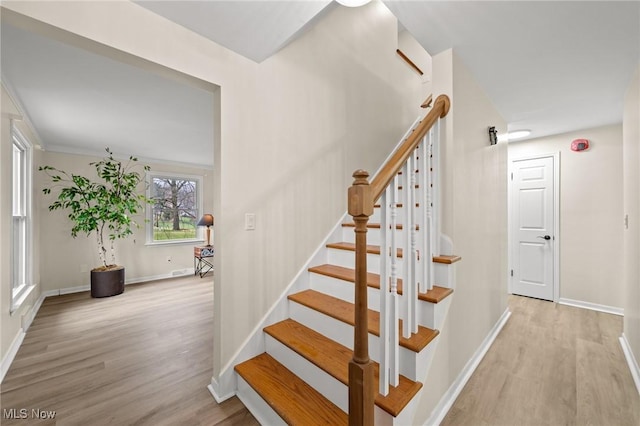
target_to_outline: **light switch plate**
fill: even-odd
[[[256,228],[256,218],[254,213],[246,213],[245,216],[245,230],[255,230]]]

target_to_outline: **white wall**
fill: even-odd
[[[622,284],[623,234],[622,219],[622,125],[612,125],[509,144],[509,160],[540,154],[560,153],[560,292],[560,298],[592,303],[617,308],[624,308],[624,288]],[[590,149],[580,152],[574,152],[570,150],[571,141],[580,138],[590,139]]]
[[[39,161],[35,166],[35,181],[34,190],[40,214],[40,234],[41,248],[46,255],[41,257],[40,268],[42,279],[42,292],[90,285],[90,276],[88,271],[100,265],[95,234],[88,237],[84,234],[79,234],[75,239],[70,236],[72,224],[67,217],[68,212],[60,210],[49,212],[48,207],[58,196],[54,189],[50,195],[42,194],[42,188],[52,186],[51,181],[46,174],[37,171],[38,166],[49,165],[73,174],[95,177],[95,168],[88,163],[99,161],[99,157],[48,152],[43,152]],[[174,271],[178,272],[193,268],[193,247],[196,243],[161,245],[146,245],[145,217],[142,211],[139,216],[134,219],[140,226],[131,237],[116,242],[116,262],[125,266],[125,278],[126,282],[147,280],[172,276]],[[213,174],[211,170],[171,165],[150,163],[151,172],[166,172],[203,176],[203,208],[205,212],[213,211]],[[114,152],[117,157],[126,158],[130,154]],[[145,187],[143,183],[139,187],[140,193],[144,193]],[[139,172],[144,174],[142,167],[144,163],[140,162]],[[171,262],[167,261],[167,256],[171,256]]]
[[[448,50],[433,57],[434,93],[447,93],[451,98],[451,111],[445,120],[447,144],[445,148],[444,217],[443,232],[453,239],[455,253],[463,258],[457,265],[456,285],[446,323],[441,331],[432,364],[413,424],[424,424],[440,400],[505,311],[507,307],[507,147],[504,142],[490,147],[487,127],[495,125],[499,132],[506,131],[506,124],[462,62],[452,51]]]
[[[640,362],[640,63],[625,96],[623,127],[623,159],[624,213],[629,215],[629,227],[624,232],[624,268],[623,279],[625,292],[624,303],[625,314],[624,319],[624,333],[634,355],[636,362]]]
[[[39,272],[37,267],[34,268],[33,283],[36,287],[18,309],[11,313],[11,306],[12,301],[11,294],[12,212],[12,200],[10,195],[12,191],[12,122],[19,127],[26,137],[31,136],[20,123],[21,117],[20,113],[2,85],[1,94],[0,157],[0,194],[4,194],[0,198],[0,357],[3,369],[8,366],[7,356],[10,350],[22,333],[22,318],[30,316],[35,303],[40,294],[39,284]],[[37,262],[38,256],[38,242],[37,237],[34,242],[35,248],[31,261]],[[38,151],[34,151],[34,162],[38,157]],[[34,216],[34,223],[37,223],[37,212]],[[37,225],[34,233],[37,233]]]
[[[218,375],[321,240],[346,209],[346,190],[352,181],[351,174],[357,167],[374,171],[419,112],[419,106],[429,90],[397,55],[397,25],[395,17],[379,1],[357,9],[335,6],[300,38],[259,65],[129,2],[10,2],[3,2],[3,7],[219,86],[215,98],[220,104],[218,135],[215,144],[214,192],[216,225],[215,290],[214,375]],[[257,230],[244,231],[244,213],[256,213]]]

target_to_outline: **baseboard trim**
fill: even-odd
[[[217,403],[219,404],[236,395],[235,392],[222,396],[218,395],[216,391],[216,386],[213,384],[217,384],[215,380],[213,379],[212,378],[212,383],[207,386],[207,388]]]
[[[564,305],[587,309],[620,316],[624,316],[624,309],[622,308],[604,305],[588,302],[564,298],[560,298],[557,303]]]
[[[22,328],[25,333],[27,332],[39,310],[46,296],[42,293],[41,293],[28,314],[27,318],[23,324]]]
[[[0,365],[0,383],[2,383],[6,374],[8,371],[22,343],[26,334],[24,330],[20,329],[19,333],[16,336],[10,346],[9,350],[2,361]]]
[[[125,280],[125,285],[134,284],[167,279],[194,275],[194,271],[192,267],[191,269],[186,269],[179,271],[173,271],[172,273],[149,276],[139,277]],[[57,290],[50,290],[43,293],[46,297],[90,291],[90,285],[86,283],[86,285],[62,288]]]
[[[631,348],[625,334],[623,332],[619,339],[622,349],[635,384],[637,390],[640,395],[640,368],[638,364]]]
[[[485,338],[482,343],[467,363],[460,373],[440,400],[425,423],[425,426],[435,426],[440,424],[448,412],[466,384],[482,360],[511,315],[511,311],[507,308]]]
[[[3,382],[4,378],[10,367],[26,335],[26,333],[38,312],[46,296],[44,293],[41,293],[31,309],[25,316],[26,318],[23,323],[21,328],[12,342],[8,351],[0,364],[0,384]]]

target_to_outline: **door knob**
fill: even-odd
[[[547,235],[543,236],[539,236],[536,238],[541,238],[546,240],[550,240],[551,238],[551,236]]]

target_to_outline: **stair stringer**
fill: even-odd
[[[349,215],[345,213],[323,240],[282,293],[272,307],[255,327],[236,353],[221,371],[219,377],[212,377],[211,384],[207,387],[218,404],[236,395],[238,387],[234,366],[265,352],[265,340],[263,329],[267,326],[283,320],[289,317],[288,295],[305,290],[310,288],[310,274],[307,270],[311,265],[325,263],[327,259],[327,250],[326,245],[330,242],[339,240],[342,234],[342,225]]]

